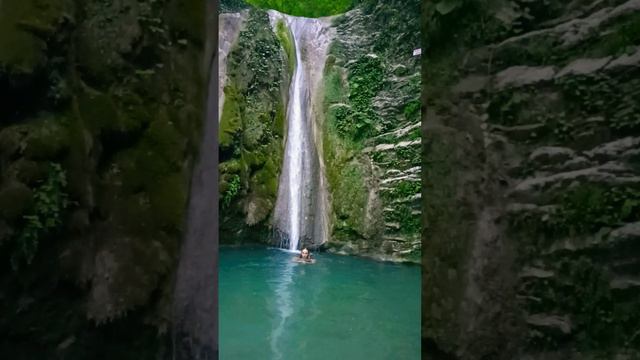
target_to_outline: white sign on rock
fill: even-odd
[[[417,48],[419,49],[414,49],[413,52],[413,56],[420,56],[421,54],[421,48]]]

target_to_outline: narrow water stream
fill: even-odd
[[[314,138],[314,129],[316,112],[314,107],[317,96],[318,82],[323,70],[331,34],[328,20],[295,17],[271,11],[270,16],[273,24],[283,20],[290,32],[295,52],[295,69],[291,80],[287,108],[287,130],[284,159],[280,179],[274,219],[276,228],[281,235],[279,247],[295,251],[301,247],[326,242],[324,207],[320,206],[324,201],[325,192],[321,185],[323,177],[320,161],[320,156]]]

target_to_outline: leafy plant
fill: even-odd
[[[231,179],[228,189],[225,192],[223,196],[223,209],[225,209],[229,207],[231,202],[235,196],[239,193],[240,187],[240,176],[236,174],[234,174]]]
[[[411,120],[417,120],[417,116],[419,116],[420,110],[420,101],[418,100],[413,100],[405,105],[404,111],[404,115],[406,119]]]
[[[59,164],[54,163],[50,165],[48,176],[42,185],[37,188],[34,193],[34,203],[33,208],[30,214],[24,216],[25,224],[16,241],[17,245],[17,249],[11,257],[11,264],[14,271],[18,269],[23,260],[28,266],[32,261],[37,251],[39,244],[43,238],[50,234],[62,224],[63,211],[68,207],[69,203],[68,196],[65,190],[67,183],[65,172]]]

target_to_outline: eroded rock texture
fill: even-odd
[[[330,250],[340,253],[366,255],[381,259],[419,261],[420,253],[420,136],[419,123],[420,61],[413,55],[413,49],[419,47],[419,3],[415,1],[364,1],[362,5],[335,19],[336,37],[330,48],[325,68],[323,146],[332,212]]]
[[[205,6],[203,1],[72,1],[4,0],[0,2],[0,212],[0,313],[0,358],[86,358],[96,355],[115,358],[149,358],[161,351],[164,339],[156,335],[167,333],[174,274],[177,263],[192,165],[200,141],[204,88],[203,63]]]
[[[424,5],[424,128],[423,336],[425,349],[436,359],[631,359],[639,357],[640,251],[640,169],[638,165],[640,121],[637,98],[640,92],[640,1],[499,1],[486,4],[480,1]]]

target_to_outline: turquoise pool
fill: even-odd
[[[386,263],[367,259],[321,253],[315,254],[316,264],[301,264],[290,261],[294,254],[275,249],[256,248],[221,248],[219,274],[220,360],[288,359],[386,359],[411,360],[420,358],[420,266]]]

